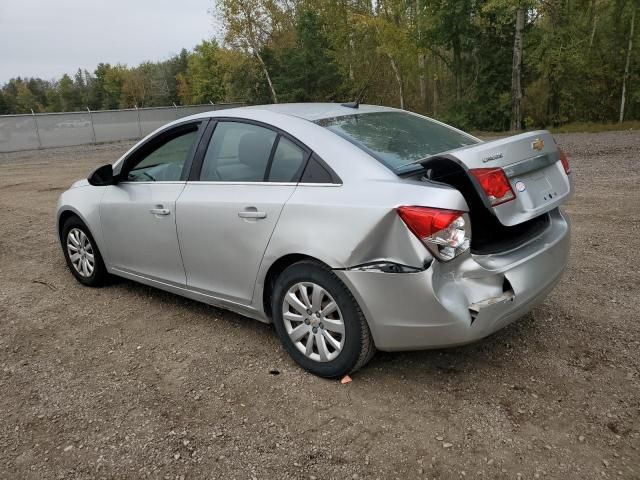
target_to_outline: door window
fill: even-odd
[[[179,127],[168,135],[157,140],[150,140],[151,144],[146,149],[143,145],[142,151],[136,155],[128,168],[126,181],[133,182],[166,181],[179,181],[184,178],[183,173],[185,163],[190,155],[198,134],[199,122]]]
[[[306,152],[291,141],[284,137],[280,137],[272,162],[269,172],[268,181],[275,182],[297,182],[300,176],[300,172],[307,156]]]
[[[272,148],[277,136],[275,131],[255,125],[246,123],[223,121],[217,124],[207,149],[199,180],[208,181],[255,182],[263,182]]]

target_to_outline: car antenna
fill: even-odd
[[[341,104],[343,106],[349,108],[358,109],[363,96],[366,90],[369,86],[372,75],[376,68],[372,68],[369,74],[367,79],[357,95],[355,101]]]
[[[341,104],[341,106],[343,106],[349,108],[358,109],[360,104],[360,102],[367,87],[368,87],[369,83],[367,82],[360,90],[357,96],[356,97],[355,101]]]

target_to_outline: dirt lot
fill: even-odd
[[[363,478],[640,478],[640,253],[640,132],[559,135],[571,157],[577,192],[567,209],[574,222],[572,260],[562,282],[542,306],[514,325],[475,345],[451,350],[379,355],[346,386],[304,373],[286,356],[270,326],[123,280],[103,289],[82,288],[68,272],[54,234],[54,206],[60,192],[99,164],[114,160],[128,145],[120,144],[0,155],[0,477],[5,478]]]

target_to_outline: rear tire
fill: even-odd
[[[358,370],[370,360],[375,352],[375,347],[365,318],[356,301],[349,290],[331,270],[318,262],[306,260],[290,265],[276,280],[272,300],[273,321],[278,335],[285,349],[298,364],[311,373],[328,378],[340,377]]]
[[[67,219],[64,223],[61,233],[61,242],[65,259],[70,270],[77,280],[84,285],[92,287],[99,287],[103,285],[109,276],[94,238],[86,226],[78,217],[74,216]]]

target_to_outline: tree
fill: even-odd
[[[279,102],[271,76],[264,59],[262,53],[267,46],[274,31],[277,27],[277,23],[282,17],[275,2],[268,0],[220,0],[218,4],[221,15],[227,28],[226,39],[228,43],[253,55],[259,63],[269,86],[274,104]]]
[[[150,82],[149,65],[147,62],[134,69],[127,70],[122,73],[122,80],[120,98],[119,104],[121,108],[143,107],[147,106],[147,102],[150,96],[151,88]]]
[[[15,98],[15,106],[16,110],[20,113],[28,113],[32,111],[40,111],[41,105],[37,102],[37,98],[24,81],[17,82],[17,90]]]
[[[624,118],[626,95],[627,83],[629,75],[629,71],[633,41],[634,30],[636,13],[638,8],[635,1],[632,6],[632,14],[630,26],[630,30],[628,40],[628,45],[624,73],[623,77],[621,98],[619,119],[619,123],[622,123]]]
[[[178,77],[180,99],[184,104],[193,103],[200,103],[217,102],[223,99],[225,95],[225,91],[223,78],[224,74],[221,67],[220,60],[220,48],[218,44],[214,39],[210,41],[204,41],[195,47],[194,51],[190,56],[188,60],[186,72]]]
[[[60,97],[61,107],[63,111],[75,111],[83,109],[81,95],[79,90],[74,82],[68,74],[64,74],[57,84],[57,89]]]
[[[105,64],[102,80],[103,90],[103,96],[102,109],[115,109],[120,107],[123,86],[127,70],[126,66],[119,65],[113,66]]]
[[[525,22],[525,18],[526,12],[523,6],[519,5],[515,13],[515,29],[514,36],[513,59],[511,89],[511,130],[522,130],[522,77],[523,33]]]
[[[279,90],[286,93],[280,96],[282,100],[299,102],[310,101],[328,101],[335,100],[341,89],[342,78],[336,64],[333,59],[329,41],[324,31],[324,25],[319,15],[311,10],[305,10],[300,13],[296,22],[296,28],[297,38],[294,46],[283,49],[279,56],[277,73],[272,80]]]

